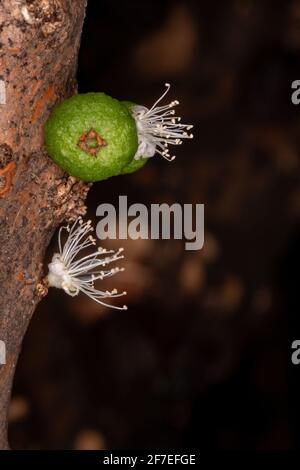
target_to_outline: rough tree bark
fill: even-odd
[[[0,340],[5,341],[7,353],[5,365],[0,366],[0,449],[7,449],[7,417],[14,372],[22,341],[32,315],[41,295],[37,287],[43,275],[43,260],[46,248],[56,227],[64,218],[71,218],[85,211],[84,202],[89,186],[67,176],[48,158],[43,147],[43,126],[52,107],[58,102],[76,91],[75,77],[80,36],[85,12],[86,0],[1,0],[0,5],[0,287]]]

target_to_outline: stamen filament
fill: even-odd
[[[97,250],[80,258],[75,260],[81,251],[86,249],[96,244],[96,240],[89,234],[93,229],[90,221],[83,223],[81,216],[75,221],[71,227],[65,226],[60,228],[58,236],[58,243],[59,253],[55,253],[49,266],[48,281],[49,285],[63,289],[69,295],[73,297],[82,292],[97,302],[103,305],[118,309],[126,309],[126,306],[121,307],[108,304],[101,299],[123,296],[125,292],[119,293],[114,289],[112,292],[97,290],[94,285],[96,281],[104,279],[124,270],[125,269],[116,267],[108,270],[98,269],[125,257],[121,254],[122,248],[116,252],[99,247]],[[62,234],[64,230],[68,232],[68,236],[64,244],[62,241]]]
[[[173,108],[180,103],[176,100],[166,105],[158,106],[158,105],[168,93],[170,89],[170,83],[165,83],[166,89],[162,95],[153,105],[150,109],[142,106],[134,106],[132,109],[133,117],[135,118],[137,127],[139,144],[138,149],[134,157],[136,159],[152,157],[156,152],[169,161],[174,160],[175,156],[170,156],[168,145],[182,145],[182,139],[189,139],[193,138],[193,134],[186,132],[192,129],[193,125],[180,124],[181,118],[177,116],[174,116],[175,112]]]

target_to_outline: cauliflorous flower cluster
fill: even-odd
[[[124,268],[117,268],[105,269],[106,265],[125,257],[121,254],[123,250],[122,248],[117,251],[109,250],[100,247],[83,256],[81,252],[86,249],[96,245],[96,241],[90,233],[94,230],[90,220],[84,223],[81,217],[74,222],[72,226],[64,226],[59,229],[58,242],[59,252],[54,254],[51,263],[48,265],[49,271],[47,278],[49,286],[63,289],[69,296],[75,296],[82,292],[95,301],[103,305],[122,310],[128,308],[124,305],[120,307],[108,304],[102,300],[123,296],[127,292],[118,293],[116,289],[109,291],[104,291],[98,290],[95,286],[96,280],[102,280],[124,270]],[[64,243],[62,237],[63,230],[67,232],[67,237]]]
[[[138,149],[134,157],[136,159],[152,157],[157,152],[169,161],[175,160],[175,156],[171,156],[169,152],[169,145],[178,145],[182,144],[182,139],[190,139],[194,136],[188,132],[193,126],[180,123],[181,118],[176,116],[173,108],[179,104],[179,101],[173,101],[166,105],[162,106],[157,106],[168,93],[170,89],[170,83],[165,83],[166,90],[150,109],[139,105],[132,106],[132,113],[135,119],[138,133]]]

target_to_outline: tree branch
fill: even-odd
[[[1,0],[0,9],[0,287],[0,340],[5,342],[7,351],[6,364],[0,367],[0,449],[8,448],[7,437],[7,417],[14,372],[22,341],[32,315],[41,296],[37,287],[43,273],[43,260],[46,248],[56,227],[63,219],[75,217],[85,211],[84,201],[89,186],[66,175],[47,157],[43,147],[43,126],[52,107],[64,98],[74,93],[76,89],[75,77],[78,51],[86,0]]]

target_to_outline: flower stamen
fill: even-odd
[[[170,89],[170,83],[165,83],[166,89],[163,94],[159,97],[150,109],[143,106],[133,105],[132,112],[136,122],[138,134],[138,149],[133,159],[147,158],[151,157],[157,152],[169,161],[175,160],[175,156],[171,156],[169,152],[169,145],[182,145],[182,139],[189,139],[193,138],[193,134],[186,132],[193,128],[193,125],[180,124],[181,118],[176,116],[173,108],[179,104],[178,99],[166,105],[162,106],[158,106]]]
[[[86,223],[80,217],[70,226],[64,226],[60,228],[58,236],[58,244],[59,252],[54,254],[51,263],[48,265],[49,271],[47,278],[49,286],[51,286],[63,289],[69,296],[77,296],[81,291],[95,301],[105,306],[123,310],[128,308],[125,305],[121,307],[108,304],[103,299],[118,297],[125,295],[124,292],[118,293],[116,289],[109,291],[102,291],[95,288],[95,281],[104,279],[124,270],[124,268],[113,268],[104,270],[103,267],[113,262],[123,258],[122,252],[124,248],[121,248],[116,252],[99,247],[94,251],[84,256],[79,257],[80,252],[96,244],[96,239],[89,234],[94,230],[89,219]],[[62,243],[62,234],[65,230],[68,234],[66,241]]]

